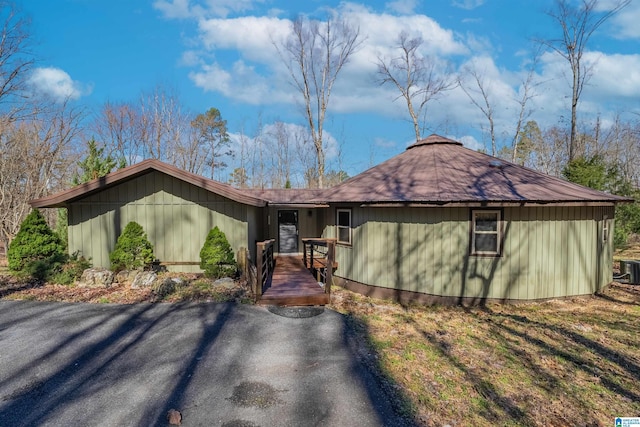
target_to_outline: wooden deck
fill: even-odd
[[[330,300],[330,296],[318,283],[316,279],[304,265],[302,259],[297,256],[278,256],[275,261],[275,268],[270,281],[270,285],[262,294],[258,302],[260,305],[278,305],[282,306],[289,305],[321,305],[328,304]]]

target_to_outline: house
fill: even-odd
[[[337,238],[335,279],[348,288],[369,295],[412,301],[473,304],[489,300],[532,300],[593,294],[612,280],[612,235],[615,204],[629,200],[570,183],[463,147],[461,143],[434,134],[408,147],[406,151],[328,190],[279,189],[265,190],[242,190],[183,171],[155,160],[147,160],[60,193],[31,202],[33,207],[66,207],[69,211],[69,250],[91,258],[95,266],[109,266],[108,255],[122,229],[132,219],[140,223],[147,232],[158,259],[174,271],[199,271],[199,252],[209,229],[216,225],[225,232],[233,248],[248,247],[254,260],[256,242],[274,238],[277,254],[300,254],[302,237],[328,237]]]

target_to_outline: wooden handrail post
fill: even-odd
[[[302,238],[303,248],[303,262],[306,268],[307,264],[308,266],[307,259],[307,243],[304,238],[303,240]]]
[[[256,256],[256,260],[257,274],[255,286],[255,291],[254,293],[256,302],[262,294],[262,278],[264,273],[263,270],[263,261],[265,242],[258,242],[257,245]]]
[[[325,273],[325,293],[330,294],[333,274],[333,269],[335,257],[335,246],[336,242],[335,239],[327,239],[327,261]]]
[[[275,266],[274,253],[274,245],[275,239],[265,241],[256,243],[256,269],[257,275],[255,285],[255,291],[254,293],[256,302],[261,298],[265,290],[265,286],[268,282],[273,272]]]

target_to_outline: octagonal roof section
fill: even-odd
[[[468,205],[583,204],[609,204],[631,201],[627,198],[616,196],[572,183],[465,147],[460,142],[434,134],[411,145],[402,153],[324,192],[323,201],[329,203],[396,204],[433,204],[437,205],[456,204]]]

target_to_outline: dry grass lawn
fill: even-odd
[[[347,315],[371,348],[369,360],[375,365],[389,388],[398,392],[397,406],[412,417],[419,426],[612,426],[617,416],[640,416],[640,286],[613,284],[593,298],[581,298],[515,305],[491,305],[477,308],[406,306],[375,300],[338,289],[333,294],[332,308]]]
[[[0,299],[16,300],[55,301],[97,303],[112,303],[127,304],[142,303],[195,301],[208,302],[240,302],[245,303],[251,301],[242,284],[229,289],[213,286],[213,280],[196,275],[182,275],[166,273],[167,276],[180,276],[185,283],[170,290],[146,288],[135,289],[127,284],[115,284],[107,288],[90,288],[71,285],[63,285],[33,281],[20,281],[7,274],[0,273]]]

